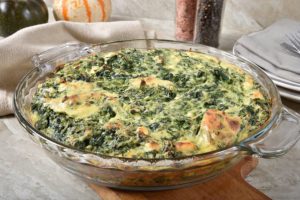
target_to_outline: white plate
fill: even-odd
[[[271,78],[276,85],[281,87],[284,88],[298,92],[300,92],[300,83],[288,80],[285,79],[267,71],[263,68],[254,62],[249,60],[243,55],[241,55],[240,51],[238,49],[238,42],[236,42],[233,47],[233,54],[237,56],[237,57],[241,57],[241,58],[249,61],[256,64],[258,66]]]
[[[268,72],[263,69],[266,74],[272,79],[275,84],[281,87],[291,90],[298,92],[300,92],[300,84],[298,83],[287,80],[284,79],[273,74]]]
[[[300,103],[300,93],[294,92],[281,87],[277,87],[280,94],[282,96],[286,98]]]

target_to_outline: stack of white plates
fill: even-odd
[[[272,79],[274,83],[277,87],[281,96],[294,101],[296,102],[300,102],[300,83],[295,82],[290,80],[285,79],[278,76],[265,70],[265,69],[261,67],[262,70]],[[233,49],[233,53],[237,56],[243,58],[247,60],[247,57],[244,55],[240,55],[240,53],[235,47],[238,45],[234,45]]]
[[[264,71],[273,81],[276,84],[281,96],[282,96],[295,101],[298,102],[300,102],[300,83],[299,83],[284,79],[274,74],[268,72],[264,70]]]

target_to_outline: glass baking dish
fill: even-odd
[[[162,40],[131,40],[129,41],[122,41],[93,45],[74,43],[69,43],[46,51],[33,57],[33,63],[35,67],[27,73],[17,86],[14,97],[14,104],[15,114],[21,124],[27,131],[33,140],[39,144],[47,153],[51,159],[70,172],[78,176],[94,183],[114,188],[134,190],[161,190],[181,187],[205,181],[214,177],[220,174],[237,163],[246,155],[254,155],[265,158],[277,157],[286,153],[300,138],[300,115],[282,105],[277,89],[271,80],[265,73],[252,63],[236,56],[214,48],[196,44]],[[51,73],[57,66],[86,56],[92,53],[98,52],[115,51],[122,48],[137,48],[141,49],[158,48],[168,48],[190,50],[214,56],[220,59],[236,65],[251,75],[262,86],[264,91],[271,98],[271,116],[261,128],[250,134],[251,136],[237,144],[229,147],[208,153],[174,159],[134,159],[113,157],[95,154],[81,151],[57,142],[35,129],[30,122],[29,117],[31,98],[36,89],[36,85]]]

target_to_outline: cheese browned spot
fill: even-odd
[[[152,141],[145,144],[145,150],[148,151],[155,151],[153,150],[159,151],[160,149],[160,145],[156,142]]]
[[[111,121],[113,122],[109,122],[104,125],[104,128],[109,129],[120,129],[124,127],[121,121]]]
[[[175,86],[174,85],[171,81],[166,80],[162,80],[153,76],[148,76],[150,77],[144,77],[132,79],[130,83],[131,83],[131,86],[135,88],[139,88],[145,86],[152,87],[156,87],[161,86],[166,88],[171,89]]]
[[[251,98],[252,97],[254,99],[263,99],[264,98],[262,93],[258,90],[257,90],[253,91]]]
[[[142,126],[140,127],[138,127],[136,131],[140,136],[145,136],[149,135],[149,131],[146,127]]]
[[[179,141],[181,142],[177,142],[175,145],[177,151],[185,153],[192,152],[196,149],[196,145],[193,143],[189,141]]]
[[[80,98],[79,95],[72,95],[70,96],[65,96],[62,100],[62,102],[66,102],[67,104],[71,106],[77,104],[75,103],[79,103],[80,102]]]
[[[210,137],[210,142],[215,145],[224,147],[224,146],[232,144],[238,133],[240,129],[241,120],[240,118],[235,116],[231,116],[225,113],[224,111],[214,110],[210,109],[212,110],[207,110],[203,117],[201,125],[201,130],[202,134],[206,134]]]

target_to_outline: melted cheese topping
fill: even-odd
[[[54,111],[60,113],[66,113],[68,116],[76,118],[85,118],[94,114],[98,112],[99,108],[98,106],[94,105],[82,104],[84,105],[78,106],[73,106],[68,103],[70,102],[63,102],[63,100],[62,98],[58,98],[56,99],[52,99],[45,103],[45,105],[50,107]],[[78,98],[78,102],[83,101],[80,98],[82,95],[78,95],[79,99]]]
[[[48,106],[56,112],[61,113],[65,113],[69,116],[76,118],[86,118],[98,112],[101,107],[97,105],[89,103],[92,101],[97,101],[101,100],[105,98],[108,100],[113,101],[117,96],[117,95],[109,92],[97,89],[96,84],[79,81],[80,82],[69,82],[60,84],[58,91],[62,92],[62,94],[56,98],[44,98],[44,106]]]
[[[246,138],[256,129],[260,127],[268,118],[270,105],[269,100],[254,79],[238,67],[232,64],[209,55],[194,52],[165,49],[143,50],[126,49],[114,52],[94,54],[77,61],[72,62],[58,68],[54,75],[38,86],[38,90],[33,98],[31,122],[44,133],[62,143],[87,151],[107,155],[136,158],[171,158],[208,152],[229,146]]]

